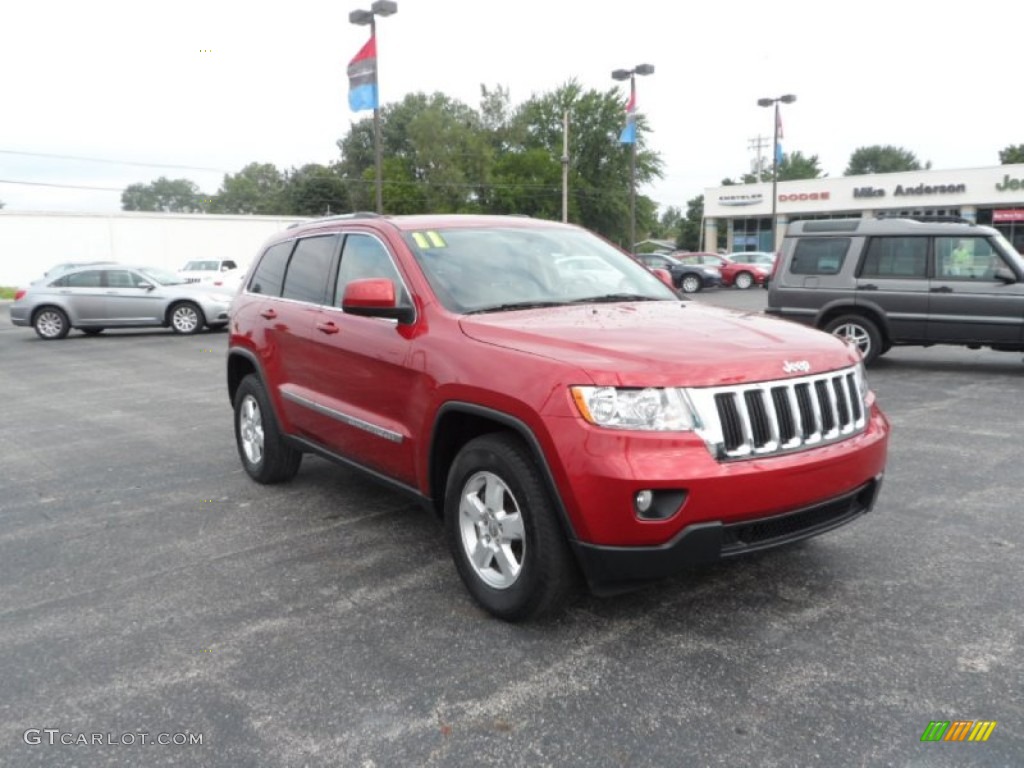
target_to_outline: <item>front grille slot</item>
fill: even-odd
[[[865,410],[861,394],[862,388],[856,368],[840,372],[746,385],[687,390],[701,423],[698,430],[714,456],[721,460],[752,458],[807,448],[847,438],[863,430],[866,425]]]

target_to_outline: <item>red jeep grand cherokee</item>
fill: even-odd
[[[597,594],[621,589],[695,565],[796,541],[843,525],[869,510],[877,497],[886,458],[889,424],[874,402],[855,348],[823,332],[759,315],[716,309],[686,301],[626,254],[579,227],[520,217],[434,216],[383,217],[357,214],[304,223],[271,239],[258,256],[232,306],[227,378],[239,455],[248,474],[261,484],[291,480],[307,451],[356,467],[418,499],[442,517],[458,571],[472,596],[493,615],[512,621],[555,609],[570,595],[578,572]]]

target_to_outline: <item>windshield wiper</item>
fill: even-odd
[[[464,314],[474,314],[540,308],[564,306],[566,302],[558,301],[522,301],[484,307],[468,311]]]
[[[638,294],[624,293],[612,293],[582,298],[573,300],[571,303],[575,304],[586,303],[606,303],[636,301],[655,301],[660,300],[653,297]]]

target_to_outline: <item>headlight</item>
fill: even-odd
[[[571,388],[572,395],[581,414],[586,421],[597,426],[616,429],[659,431],[691,431],[694,427],[694,417],[683,390],[672,388],[628,388],[576,386]]]

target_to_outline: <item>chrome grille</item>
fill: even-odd
[[[836,372],[744,385],[686,390],[700,422],[697,430],[714,456],[721,460],[743,459],[780,454],[843,440],[863,430],[866,424],[866,411],[861,393],[864,389],[859,368],[851,368]]]

